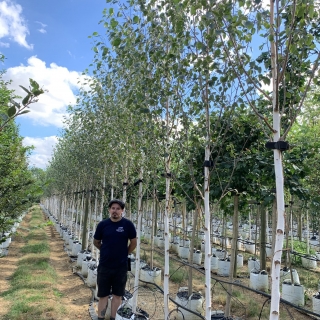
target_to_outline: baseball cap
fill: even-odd
[[[110,201],[108,205],[109,209],[114,203],[121,205],[120,206],[123,210],[125,207],[125,203],[122,201],[118,199],[114,199]]]

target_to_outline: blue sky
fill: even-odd
[[[24,137],[24,145],[34,145],[35,149],[30,158],[30,164],[38,167],[45,168],[52,154],[52,150],[63,127],[63,118],[66,114],[67,105],[75,103],[77,91],[79,87],[78,80],[84,79],[81,72],[87,68],[93,59],[92,40],[87,37],[96,31],[103,35],[103,28],[97,23],[102,19],[102,10],[110,5],[103,0],[0,0],[0,51],[7,58],[0,68],[7,70],[5,78],[12,80],[12,87],[20,96],[24,95],[18,85],[28,86],[29,78],[36,80],[48,92],[40,97],[39,102],[31,106],[31,112],[16,119],[20,126],[20,134]]]

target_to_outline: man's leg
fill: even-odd
[[[100,320],[100,318],[103,319],[105,318],[107,308],[108,304],[108,296],[104,297],[99,297],[98,308],[98,319]]]
[[[112,296],[111,305],[111,316],[110,320],[111,319],[116,317],[116,313],[118,309],[121,304],[122,300],[122,296],[118,296],[114,295]]]

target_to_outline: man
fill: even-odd
[[[136,247],[137,242],[136,235],[136,230],[132,222],[122,216],[125,206],[124,202],[117,199],[113,199],[108,203],[110,218],[102,221],[98,225],[94,237],[94,244],[100,251],[100,255],[97,279],[99,303],[98,304],[98,319],[101,320],[105,318],[110,290],[112,290],[111,313],[110,320],[114,320],[118,309],[121,303],[125,290],[127,278],[128,258],[128,254],[131,254]]]

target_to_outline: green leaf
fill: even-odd
[[[111,7],[109,10],[109,15],[113,15],[114,11],[113,7],[112,9]]]
[[[148,108],[140,108],[140,112],[143,113],[149,113],[150,112]]]
[[[183,31],[184,29],[184,21],[182,20],[178,20],[176,24],[177,29],[177,33],[179,33]]]
[[[30,99],[30,96],[32,96],[28,94],[22,101],[22,103],[24,106],[27,105]]]
[[[195,43],[197,49],[202,49],[203,45],[203,43],[199,41],[197,41],[196,44]]]
[[[139,18],[138,16],[134,16],[133,21],[134,23],[138,23],[140,19]]]
[[[16,114],[16,110],[15,106],[10,106],[12,107],[8,108],[7,113],[10,118],[14,116]]]
[[[18,103],[12,99],[10,101],[17,109],[21,109],[19,108],[21,107],[19,103]]]
[[[93,47],[93,51],[96,53],[98,53],[98,48],[97,47]]]
[[[117,38],[112,41],[112,45],[116,47],[120,45],[121,41],[121,38]]]
[[[36,89],[32,91],[33,95],[37,97],[38,96],[41,94],[42,94],[45,92],[41,89]]]
[[[23,86],[21,85],[19,85],[21,88],[29,94],[32,93],[30,91]]]
[[[116,28],[118,24],[118,21],[114,19],[112,19],[110,23],[110,24],[112,28]]]
[[[20,115],[25,114],[30,112],[30,110],[23,110],[20,114],[19,112]]]
[[[309,7],[309,13],[308,11],[309,18],[312,18],[314,15],[314,7],[312,6]]]
[[[34,89],[39,89],[39,84],[34,80],[30,78],[29,79],[30,84],[33,90]]]
[[[108,52],[108,48],[105,47],[103,48],[102,57],[105,57],[106,56]]]
[[[93,35],[94,36],[98,36],[99,35],[98,32],[93,32],[92,36]]]

